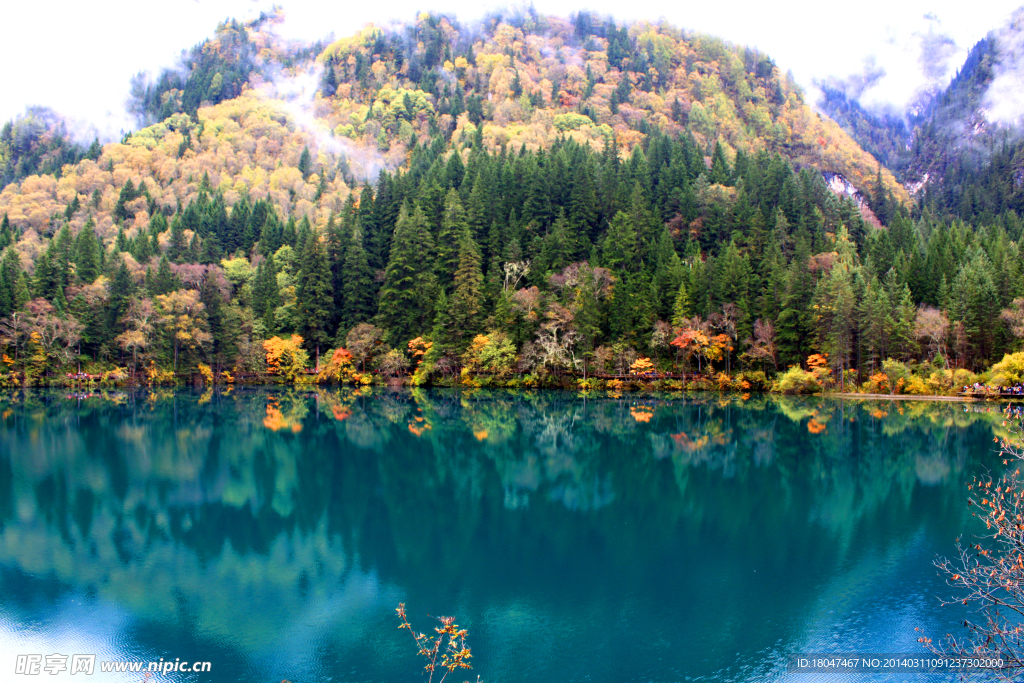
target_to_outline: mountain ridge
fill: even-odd
[[[295,377],[309,358],[335,348],[331,363],[353,357],[385,374],[401,375],[412,358],[424,361],[415,381],[451,381],[463,371],[558,379],[564,370],[617,367],[623,375],[645,354],[643,368],[694,361],[698,369],[743,367],[769,386],[766,372],[824,355],[840,383],[871,378],[892,358],[921,365],[920,384],[947,363],[979,369],[1016,345],[1013,307],[1021,296],[1018,218],[980,227],[917,214],[893,176],[832,121],[812,111],[792,81],[765,54],[651,22],[620,26],[582,12],[569,20],[526,14],[493,17],[476,29],[426,12],[404,27],[372,27],[319,48],[282,43],[267,26],[224,22],[217,38],[186,54],[189,69],[137,88],[139,111],[164,118],[51,175],[31,175],[0,190],[0,344],[21,373],[48,373],[47,363],[149,363],[147,373],[264,371],[289,354]],[[943,343],[920,344],[919,316],[938,324]],[[935,386],[949,386],[953,371],[942,370]],[[241,45],[243,60],[224,53]]]

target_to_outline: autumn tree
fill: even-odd
[[[754,322],[753,335],[745,340],[747,348],[743,355],[753,361],[761,362],[762,366],[769,361],[774,369],[778,368],[774,326],[771,321],[758,319]]]
[[[925,635],[918,639],[936,654],[957,658],[1002,659],[1000,667],[994,671],[1002,679],[1016,678],[1024,667],[1024,645],[1020,636],[1024,629],[1024,583],[1021,579],[1021,568],[1024,564],[1024,486],[1020,476],[1020,464],[1024,457],[1024,426],[1019,418],[1008,413],[1004,426],[1009,434],[996,438],[1005,470],[1001,476],[988,474],[976,477],[968,485],[968,504],[974,518],[984,523],[984,529],[972,535],[973,540],[966,544],[957,540],[957,557],[937,559],[936,565],[956,594],[943,601],[944,605],[969,605],[976,609],[962,622],[967,632],[962,636],[948,634],[937,642]]]
[[[317,376],[317,382],[329,381],[338,382],[351,378],[354,370],[353,365],[353,356],[346,348],[338,348],[331,353],[328,362],[321,367]]]
[[[541,326],[536,339],[536,344],[541,350],[542,364],[555,371],[566,368],[575,369],[580,361],[576,358],[575,348],[580,336],[574,325],[575,317],[569,309],[557,303],[552,303],[548,308],[545,321]]]
[[[369,323],[360,323],[347,333],[345,346],[352,355],[354,361],[359,364],[361,370],[365,372],[365,362],[376,354],[377,350],[383,343],[384,331]]]
[[[126,313],[123,321],[127,329],[116,337],[117,344],[124,350],[132,352],[132,371],[133,377],[137,366],[137,358],[138,352],[149,347],[157,313],[151,298],[133,299]]]
[[[76,348],[81,336],[82,324],[71,316],[59,314],[55,307],[44,299],[38,298],[30,301],[26,304],[24,318],[15,326],[21,329],[12,329],[6,324],[0,332],[6,337],[12,333],[26,335],[25,345],[37,345],[45,364],[52,360],[60,364],[68,364],[76,354]],[[45,366],[36,369],[43,371],[47,370]]]
[[[950,321],[944,312],[931,306],[923,305],[918,309],[915,321],[915,336],[926,343],[933,359],[940,356],[945,360],[947,358],[946,343],[950,327]]]
[[[1024,298],[1017,298],[1012,301],[1010,308],[1004,309],[1001,313],[1000,318],[1010,326],[1011,333],[1018,338],[1024,339]]]
[[[303,347],[304,341],[300,335],[293,334],[289,339],[283,339],[276,336],[264,341],[263,346],[265,350],[268,372],[273,375],[278,375],[293,383],[304,373],[310,357]]]
[[[155,297],[156,319],[173,351],[174,372],[177,372],[179,355],[182,350],[191,351],[207,347],[212,341],[212,336],[207,329],[205,317],[205,306],[199,301],[199,292],[195,290],[179,290]]]
[[[587,373],[587,360],[592,355],[601,334],[602,322],[602,304],[611,294],[615,279],[610,270],[600,267],[592,267],[587,261],[571,264],[549,277],[549,282],[563,304],[572,315],[572,327],[578,337],[578,349],[583,360],[584,378]]]

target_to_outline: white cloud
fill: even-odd
[[[211,35],[217,23],[227,17],[247,18],[272,5],[264,0],[181,0],[169,3],[145,3],[111,0],[89,3],[61,1],[50,3],[17,3],[5,9],[5,37],[0,43],[0,63],[5,64],[4,95],[0,103],[0,120],[11,118],[33,104],[49,106],[74,119],[88,121],[109,135],[132,125],[123,112],[131,76],[139,70],[155,71],[175,63],[181,51]],[[872,101],[904,104],[926,81],[919,60],[921,36],[934,29],[937,21],[923,18],[930,12],[955,42],[956,53],[947,60],[951,70],[961,63],[967,49],[988,32],[1002,24],[1019,0],[990,0],[982,4],[878,0],[848,3],[738,1],[730,3],[667,3],[644,0],[627,3],[597,0],[586,3],[591,11],[624,19],[666,19],[679,26],[717,35],[735,43],[759,47],[807,87],[817,78],[860,72],[865,58],[873,54],[888,75],[865,94]],[[429,4],[402,0],[385,3],[320,2],[315,0],[279,0],[288,15],[281,35],[309,39],[346,35],[369,21],[408,20],[425,9],[453,12],[468,21],[499,5],[458,0],[432,0]],[[567,15],[581,8],[576,0],[535,0],[538,12]]]
[[[994,65],[995,76],[984,98],[983,105],[989,119],[1003,123],[1018,124],[1024,115],[1024,8],[1020,8],[1014,15],[1010,24],[1000,31],[996,32],[995,37],[998,48],[999,58]]]

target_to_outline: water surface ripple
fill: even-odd
[[[93,393],[23,392],[0,394],[0,680],[83,680],[81,674],[14,675],[17,654],[92,653],[100,660],[209,660],[209,674],[171,674],[154,680],[235,682],[420,681],[421,664],[393,612],[404,601],[418,630],[431,629],[430,615],[453,614],[469,629],[474,668],[456,680],[593,682],[811,680],[786,671],[787,657],[798,652],[921,653],[915,626],[935,637],[957,629],[962,614],[937,604],[949,591],[931,564],[936,554],[953,554],[955,538],[976,530],[965,505],[965,481],[997,463],[991,444],[1002,417],[992,408],[945,403],[844,402],[772,397],[590,397],[556,393],[348,390],[259,390],[240,387],[232,391],[154,391]],[[813,680],[906,680],[906,676],[846,673]],[[91,681],[141,681],[141,674],[100,672]]]

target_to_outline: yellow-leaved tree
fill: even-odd
[[[322,366],[317,376],[317,382],[341,382],[351,379],[354,374],[353,356],[349,351],[344,348],[338,348],[331,353],[328,362]]]
[[[208,331],[204,305],[199,299],[199,291],[182,289],[155,297],[159,323],[172,343],[174,354],[174,371],[177,372],[179,355],[182,350],[197,350],[211,343],[213,338]]]
[[[266,352],[266,357],[269,373],[282,376],[288,381],[295,382],[304,372],[308,364],[309,358],[308,353],[302,348],[303,338],[294,333],[289,339],[282,339],[276,336],[264,341],[263,345]]]

